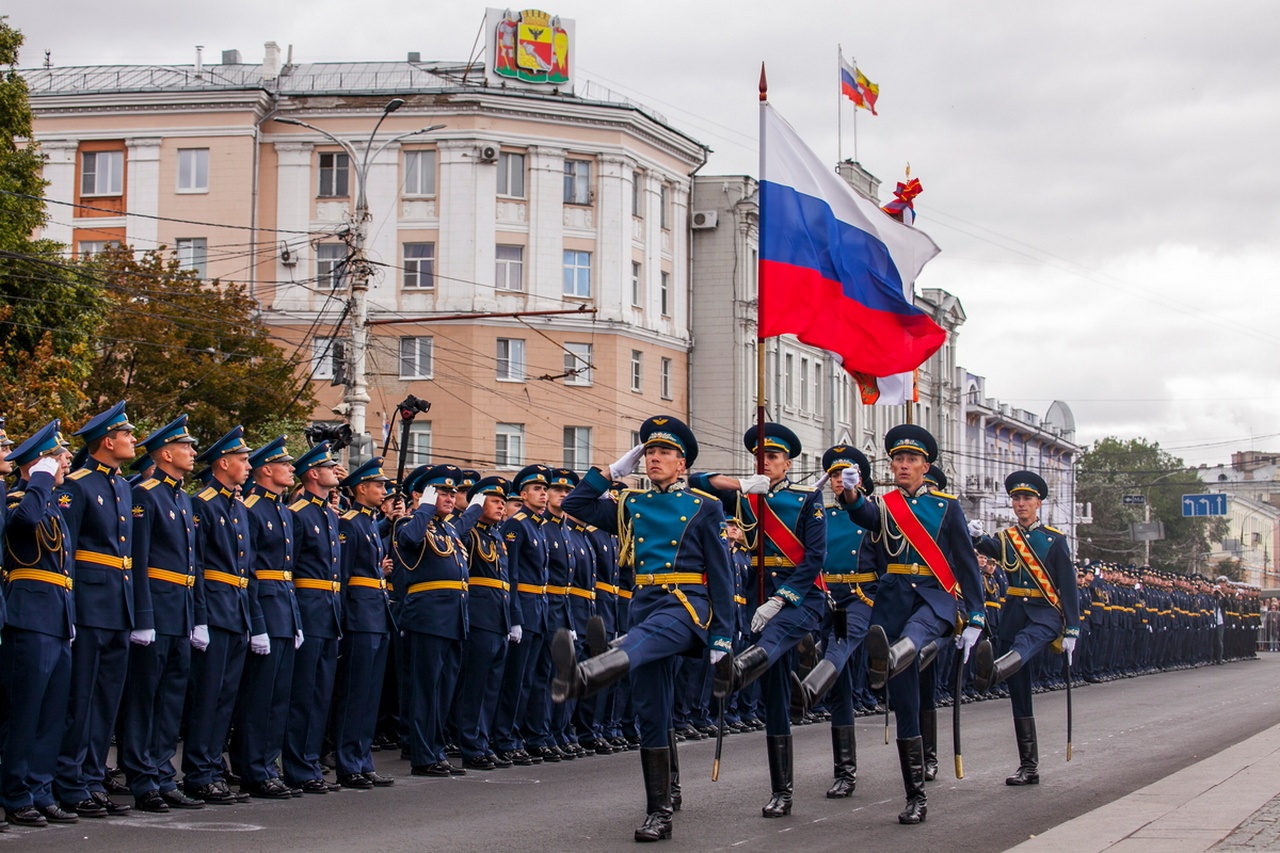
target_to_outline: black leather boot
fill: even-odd
[[[935,640],[924,645],[921,649],[918,656],[919,664],[919,668],[922,672],[931,666],[939,651],[939,641]]]
[[[645,788],[647,817],[642,825],[634,831],[635,842],[649,842],[671,838],[672,825],[670,748],[640,748],[640,754]]]
[[[975,648],[976,662],[975,666],[974,687],[980,694],[998,685],[1020,669],[1023,663],[1021,656],[1015,651],[1007,652],[998,659],[994,659],[990,641],[984,640]]]
[[[1019,769],[1012,775],[1006,778],[1006,784],[1012,786],[1037,785],[1039,781],[1038,770],[1038,747],[1034,717],[1014,717],[1014,725],[1020,761]]]
[[[936,779],[938,771],[937,752],[937,709],[921,709],[920,714],[920,724],[923,748],[924,772],[924,781],[932,781]]]
[[[760,677],[769,667],[768,654],[764,649],[753,645],[738,655],[726,655],[715,665],[712,694],[716,698],[722,698],[745,687]]]
[[[790,734],[782,736],[767,736],[766,740],[772,795],[768,803],[762,809],[762,815],[767,818],[775,818],[790,814],[792,805],[793,781],[793,765],[792,738]]]
[[[670,756],[669,762],[671,780],[670,789],[670,796],[672,811],[680,811],[682,803],[682,791],[680,783],[680,773],[678,747],[674,729],[668,729],[668,736]]]
[[[927,814],[927,799],[924,788],[923,745],[920,737],[897,740],[902,777],[907,801],[907,807],[897,816],[900,824],[917,824],[925,821]]]
[[[629,671],[630,663],[627,653],[619,649],[612,649],[578,664],[573,642],[567,629],[560,629],[552,639],[552,656],[556,669],[551,685],[551,697],[554,702],[561,703],[570,699],[591,695],[618,680]]]
[[[817,663],[802,681],[795,672],[791,673],[792,684],[791,705],[792,716],[803,716],[822,700],[838,678],[839,672],[829,660],[823,659]]]
[[[831,729],[833,752],[835,781],[826,793],[826,797],[832,799],[850,797],[855,790],[857,771],[855,729],[854,725],[840,726],[833,725]]]
[[[913,642],[907,638],[901,638],[890,645],[882,626],[872,625],[864,640],[868,656],[868,674],[870,689],[881,690],[887,681],[901,672],[915,660],[917,651]]]

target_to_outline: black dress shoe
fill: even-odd
[[[435,771],[438,765],[433,764],[431,765],[418,765],[412,766],[410,772],[412,776],[427,777],[438,775]]]
[[[467,757],[463,762],[463,768],[470,770],[485,771],[490,771],[496,769],[496,765],[487,756]]]
[[[291,786],[289,789],[292,798],[302,798],[304,791],[299,787],[295,786]]]
[[[326,786],[330,792],[333,792],[341,790],[341,785],[335,782],[331,782],[325,781]]]
[[[254,798],[282,800],[292,799],[292,794],[288,786],[278,779],[270,778],[260,782],[243,782],[240,787],[241,792]]]
[[[193,810],[194,809],[202,809],[205,804],[203,800],[195,798],[189,796],[179,789],[175,788],[170,790],[161,792],[160,796],[168,806],[172,808]]]
[[[79,818],[75,812],[69,810],[60,804],[55,803],[47,806],[38,807],[40,812],[49,823],[58,824],[73,824],[78,823]]]
[[[310,779],[302,782],[298,785],[305,794],[325,794],[329,793],[329,785],[322,779]]]
[[[548,763],[557,763],[562,760],[562,756],[560,752],[552,747],[547,747],[533,747],[530,754],[535,760],[541,760]]]
[[[373,788],[373,783],[360,773],[344,775],[339,777],[339,781],[340,787],[361,790],[369,790]]]
[[[223,782],[217,781],[200,786],[188,787],[186,791],[187,795],[210,804],[227,805],[236,803],[236,798]]]
[[[32,827],[41,827],[46,826],[48,822],[44,814],[32,804],[15,810],[6,810],[6,817],[8,824]]]
[[[510,767],[513,765],[513,761],[500,755],[490,752],[486,757],[493,763],[496,768],[502,769]]]
[[[564,744],[566,745],[556,745],[551,748],[559,753],[562,761],[570,761],[575,760],[578,756],[577,751],[573,748],[575,745]]]
[[[163,798],[158,790],[150,790],[139,795],[135,799],[136,806],[140,812],[161,814],[170,812],[169,804]]]
[[[113,795],[126,795],[131,794],[131,790],[125,782],[122,775],[119,776],[108,774],[103,782],[104,787],[107,793]]]
[[[84,818],[105,818],[107,815],[107,810],[93,799],[91,798],[72,803],[65,803],[61,805],[64,810],[69,812],[73,812],[78,816]]]
[[[441,763],[448,768],[450,775],[455,776],[462,776],[467,775],[466,769],[461,767],[456,767],[447,761]]]
[[[374,771],[363,773],[365,778],[371,782],[374,787],[388,787],[393,785],[395,781],[394,777],[380,774]]]
[[[100,791],[95,791],[91,793],[92,800],[105,809],[108,815],[113,816],[121,816],[127,814],[132,811],[132,806],[127,804],[114,802],[107,793]]]
[[[497,762],[499,766],[503,766],[502,762],[506,762],[506,766],[516,765],[523,766],[531,766],[533,763],[532,758],[520,750],[510,750],[497,753]]]

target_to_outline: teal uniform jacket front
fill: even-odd
[[[1063,636],[1074,637],[1079,635],[1080,613],[1078,585],[1065,534],[1056,529],[1037,522],[1031,529],[1013,528],[999,531],[996,537],[1000,551],[1000,564],[1007,576],[1006,611],[1014,604],[1013,598],[1021,599],[1021,604],[1026,607],[1029,619],[1062,630]],[[1041,591],[1028,566],[1018,554],[1011,538],[1011,529],[1020,532],[1040,563],[1059,598],[1060,607],[1056,608],[1043,596],[1028,595],[1021,590]]]
[[[873,545],[867,528],[853,521],[843,507],[832,505],[824,508],[827,526],[827,550],[823,570],[829,593],[837,607],[847,607],[857,601],[869,606],[867,600],[873,601],[883,566],[879,553]],[[860,575],[860,579],[850,582],[848,575]],[[831,576],[846,576],[841,581]]]

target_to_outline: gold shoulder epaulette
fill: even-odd
[[[78,480],[92,473],[89,468],[80,468],[68,475],[67,479]]]
[[[242,502],[246,508],[251,508],[257,503],[262,496],[260,493],[253,493],[242,499]]]
[[[12,503],[19,502],[25,494],[25,490],[19,490],[7,493],[7,502]]]
[[[153,477],[151,477],[139,484],[140,489],[149,491],[159,485],[161,481]]]
[[[703,497],[719,502],[719,498],[715,495],[695,488],[690,488],[689,491],[697,494]]]
[[[218,494],[218,489],[211,486],[198,493],[197,498],[206,501],[211,499]]]
[[[934,489],[930,490],[930,494],[937,496],[942,497],[953,500],[958,500],[957,496],[946,493],[939,490]]]
[[[798,492],[811,493],[814,491],[812,486],[797,484],[792,484],[789,488],[789,490]]]
[[[523,509],[516,512],[516,514],[511,517],[514,519],[520,521],[524,520],[529,517],[527,512]]]
[[[1064,532],[1056,528],[1047,525],[1043,525],[1045,529],[1053,533],[1060,535],[1065,535]]]
[[[311,504],[310,500],[304,497],[289,505],[288,509],[292,511],[297,512]]]
[[[360,514],[358,510],[351,510],[342,514],[340,518],[343,520],[349,521],[353,519]]]

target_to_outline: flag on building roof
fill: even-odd
[[[888,218],[874,203],[861,197],[806,146],[792,127],[766,102],[762,106],[759,328],[761,338],[792,333],[805,343],[838,353],[847,371],[883,378],[915,369],[944,344],[946,332],[914,303],[914,281],[926,262],[940,251],[927,234]]]
[[[879,88],[878,84],[873,83],[857,68],[855,63],[847,62],[840,53],[838,58],[841,92],[858,106],[871,111],[873,115],[878,115],[875,108],[879,93]]]
[[[907,225],[912,225],[915,215],[913,201],[923,190],[921,183],[918,178],[910,178],[905,182],[897,182],[896,187],[893,193],[894,199],[883,206],[882,210],[891,217]]]

